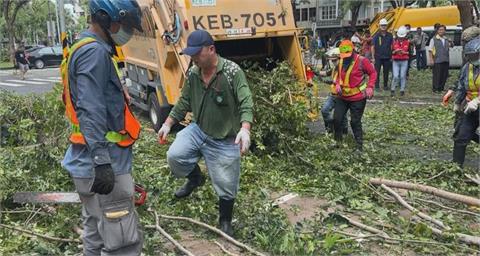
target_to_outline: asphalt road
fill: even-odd
[[[60,83],[61,79],[60,71],[58,67],[53,68],[37,69],[32,69],[27,72],[25,80],[21,80],[21,76],[18,70],[16,74],[14,74],[14,70],[0,70],[0,90],[5,90],[12,91],[16,92],[20,94],[30,94],[28,93],[41,94],[50,91],[56,83]]]

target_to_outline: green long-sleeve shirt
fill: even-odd
[[[193,112],[193,117],[192,122],[197,123],[203,132],[216,139],[223,139],[229,137],[234,137],[239,130],[242,122],[253,122],[253,105],[252,96],[244,73],[236,63],[218,56],[217,70],[207,87],[201,79],[201,72],[198,66],[192,66],[187,73],[187,78],[184,84],[181,95],[177,103],[171,111],[170,116],[178,121],[183,120],[187,112]]]

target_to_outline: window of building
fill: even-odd
[[[301,10],[301,21],[308,21],[308,8],[304,8],[302,9]]]
[[[294,16],[296,21],[300,21],[300,10],[298,9],[297,8],[294,12]]]
[[[316,8],[309,8],[309,17],[311,21],[312,19],[312,21],[316,19]]]
[[[321,20],[332,20],[336,19],[336,13],[335,6],[333,5],[329,6],[324,6],[320,7],[321,15]]]

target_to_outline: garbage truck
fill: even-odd
[[[189,56],[179,54],[186,45],[188,35],[195,30],[202,29],[208,31],[214,39],[217,52],[222,56],[238,63],[244,60],[263,62],[272,61],[288,61],[299,80],[305,81],[305,68],[302,58],[302,50],[299,43],[298,30],[295,25],[292,7],[290,0],[244,0],[240,1],[226,0],[138,0],[142,13],[142,26],[144,31],[140,33],[136,31],[131,40],[122,48],[126,73],[126,82],[131,101],[136,106],[148,112],[155,131],[159,129],[180,96],[182,87],[186,78],[186,73],[191,64]]]

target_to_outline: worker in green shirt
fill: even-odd
[[[248,151],[250,144],[250,130],[253,119],[252,109],[253,105],[252,96],[244,73],[237,64],[217,55],[212,36],[204,30],[196,30],[190,34],[187,40],[187,47],[180,53],[190,56],[194,64],[187,72],[186,79],[179,99],[159,131],[158,136],[160,140],[165,140],[173,124],[183,120],[187,112],[193,112],[192,123],[178,133],[167,153],[167,161],[174,176],[187,178],[185,184],[175,192],[175,197],[180,198],[187,197],[196,188],[203,185],[205,181],[198,164],[200,157],[204,158],[213,186],[219,198],[219,225],[221,230],[229,235],[233,234],[231,224],[234,202],[239,187],[240,169],[240,156]]]

